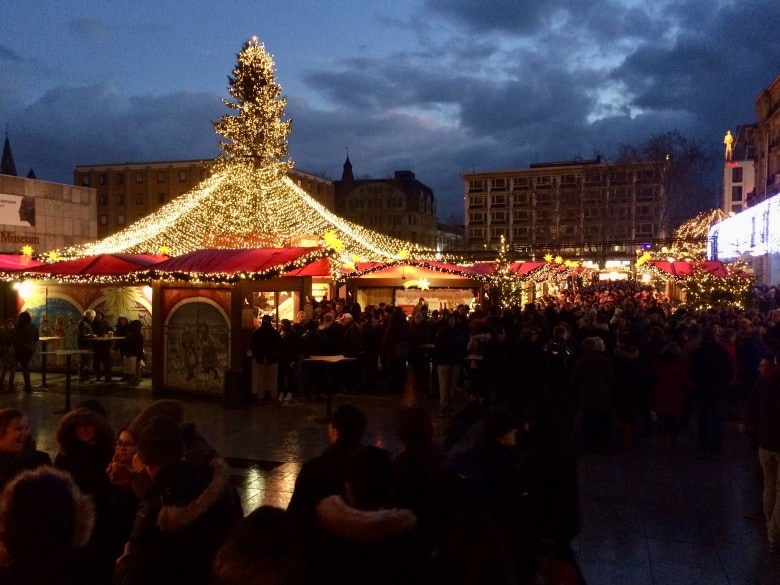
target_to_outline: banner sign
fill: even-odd
[[[35,198],[31,196],[24,196],[4,194],[0,193],[0,225],[15,226],[23,226],[28,227],[35,226]]]

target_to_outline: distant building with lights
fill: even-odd
[[[756,152],[754,138],[757,125],[739,125],[734,133],[733,152],[730,160],[725,160],[723,175],[723,192],[721,209],[726,213],[738,213],[747,208],[755,199],[755,173]]]
[[[98,228],[97,238],[104,238],[147,216],[175,198],[195,188],[210,175],[211,160],[197,160],[167,161],[89,165],[77,165],[74,171],[74,184],[95,189],[97,193],[96,219]],[[333,181],[292,168],[288,174],[293,182],[329,210],[333,210]]]
[[[470,250],[496,249],[502,236],[513,249],[534,254],[548,252],[577,255],[605,255],[608,251],[633,255],[637,242],[645,242],[667,237],[669,233],[666,216],[668,198],[665,179],[665,162],[605,164],[598,158],[594,160],[582,160],[533,164],[527,169],[463,173],[466,240]]]
[[[756,182],[755,197],[756,201],[762,201],[780,193],[780,75],[778,75],[768,88],[761,92],[756,100],[756,108],[757,122],[754,134],[756,157]]]
[[[33,171],[29,171],[27,178],[16,176],[16,168],[9,140],[6,135],[0,166],[0,253],[9,254],[20,253],[25,246],[29,246],[35,254],[74,245],[86,243],[95,239],[97,234],[97,221],[94,214],[96,195],[95,190],[63,184],[37,180]]]
[[[427,248],[435,248],[439,244],[436,203],[433,190],[416,178],[414,173],[407,170],[395,171],[393,178],[381,179],[354,179],[351,163],[348,156],[345,162],[341,180],[334,182],[334,212],[341,217],[358,224],[384,234],[418,244]]]

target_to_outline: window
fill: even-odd
[[[101,185],[106,185],[107,183],[107,176],[105,173],[101,173],[98,177],[98,184]]]
[[[417,216],[413,215],[410,215],[408,216],[407,225],[417,225]]]
[[[119,214],[117,217],[117,224],[120,225],[124,225],[125,223],[125,215],[123,214]]]
[[[480,224],[484,223],[484,212],[469,212],[469,224]]]
[[[157,194],[157,201],[160,205],[161,204],[165,203],[166,199],[166,194],[162,192],[161,192]]]
[[[108,205],[108,194],[106,193],[100,193],[98,196],[98,201],[100,206],[104,206]]]
[[[205,180],[207,178],[208,174],[206,170],[204,169],[200,171],[200,178],[201,180]],[[319,184],[318,186],[318,195],[319,193]]]
[[[158,171],[157,174],[157,183],[161,183],[165,182],[166,178],[166,173],[163,171]]]
[[[527,188],[531,185],[528,177],[517,177],[513,179],[513,188],[516,189],[520,188],[521,189]]]
[[[476,238],[480,238],[484,237],[484,228],[469,228],[469,237]]]
[[[610,174],[610,179],[611,183],[627,183],[627,173],[624,171],[615,171]]]
[[[536,188],[547,188],[551,187],[552,183],[552,177],[548,175],[549,176],[540,176],[536,177]]]
[[[513,203],[516,205],[527,205],[529,202],[529,197],[528,193],[515,193],[513,196]]]
[[[732,186],[731,193],[731,200],[734,201],[742,201],[743,189],[741,185],[739,186]]]
[[[731,207],[731,211],[734,213],[740,213],[742,210],[742,205],[734,205]]]
[[[530,237],[530,228],[526,226],[516,226],[512,228],[512,234],[514,239],[521,238],[526,239]]]
[[[657,194],[657,187],[638,187],[636,194],[636,201],[652,201],[656,198]]]
[[[119,193],[117,194],[116,195],[116,204],[119,205],[125,205],[125,194],[123,193]]]
[[[108,216],[106,215],[100,215],[99,219],[100,225],[107,225],[108,223]]]
[[[491,223],[503,223],[507,221],[507,212],[503,211],[491,211]]]
[[[491,237],[494,238],[499,238],[502,236],[506,237],[507,235],[507,228],[503,227],[495,227],[491,228]]]
[[[649,235],[653,233],[652,227],[652,223],[642,223],[638,225],[637,233],[641,235]]]
[[[137,193],[136,196],[136,204],[139,205],[143,205],[145,202],[145,197],[143,193]]]
[[[178,177],[180,182],[184,182],[187,181],[188,174],[186,170],[183,170],[178,172]]]
[[[484,207],[485,203],[485,195],[479,195],[477,196],[470,196],[469,201],[469,208],[479,208]]]
[[[517,222],[526,222],[529,220],[530,214],[528,210],[513,210],[513,220]]]
[[[739,183],[743,182],[743,168],[741,167],[736,167],[732,168],[732,182],[735,183]]]
[[[135,182],[138,183],[142,183],[144,179],[144,173],[140,172],[136,172],[135,177]]]
[[[497,207],[501,206],[502,207],[506,205],[506,195],[491,195],[491,206],[496,207]]]
[[[636,209],[636,217],[645,219],[651,217],[651,210],[650,206],[638,206]]]
[[[491,191],[505,191],[507,187],[506,179],[504,178],[491,179]]]
[[[567,237],[571,237],[575,236],[576,232],[575,226],[571,224],[566,224],[561,226],[561,235]]]
[[[117,185],[121,185],[124,184],[124,174],[122,173],[117,173],[115,177],[115,180]]]
[[[90,176],[85,174],[81,176],[81,185],[84,186],[89,186],[90,184]]]
[[[485,180],[469,180],[469,192],[481,192],[485,191]]]
[[[601,183],[602,179],[601,174],[599,173],[589,173],[585,175],[585,182],[588,183],[597,183],[595,184]]]
[[[560,176],[560,183],[563,187],[563,185],[576,185],[578,178],[578,176],[573,174],[568,174]]]

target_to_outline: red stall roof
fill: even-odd
[[[30,256],[13,254],[0,254],[0,272],[5,272],[22,271],[45,264],[45,263],[31,258]]]
[[[55,276],[122,276],[138,270],[158,263],[167,259],[167,256],[146,254],[128,254],[118,253],[116,254],[103,254],[49,263],[42,263],[38,266],[22,270],[26,275]]]
[[[304,264],[309,264],[321,259],[328,253],[325,249],[317,247],[298,247],[294,248],[232,249],[214,249],[200,250],[169,259],[150,267],[149,274],[163,273],[188,275],[215,275],[220,274],[233,275],[242,274],[249,277],[277,269],[281,271],[298,268],[302,269]]]

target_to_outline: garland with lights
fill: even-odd
[[[440,264],[424,259],[397,259],[374,265],[369,266],[361,269],[356,267],[355,270],[347,274],[341,273],[338,278],[339,282],[355,278],[381,271],[396,266],[410,266],[423,268],[435,272],[452,275],[468,279],[484,282],[489,282],[493,276],[484,275],[469,271],[463,267],[448,264],[446,265]]]

